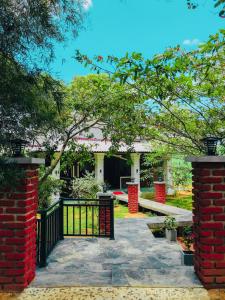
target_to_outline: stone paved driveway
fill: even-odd
[[[193,267],[181,266],[181,256],[179,246],[175,243],[168,242],[164,239],[156,239],[148,228],[149,218],[143,219],[123,219],[115,221],[115,240],[104,239],[100,238],[67,238],[63,241],[59,242],[49,257],[47,268],[38,269],[36,278],[32,285],[34,287],[53,287],[76,286],[107,286],[164,287],[200,287],[201,285],[194,273]]]

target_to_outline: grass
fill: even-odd
[[[64,234],[81,234],[85,235],[86,233],[93,234],[99,234],[99,207],[74,207],[69,205],[64,207]],[[128,206],[116,203],[114,209],[114,219],[121,219],[129,217]],[[151,217],[155,215],[150,212],[146,212],[143,216],[140,214],[140,218],[144,216]],[[85,231],[87,227],[87,232]]]
[[[192,197],[191,193],[187,194],[188,193],[181,193],[174,196],[167,196],[166,200],[166,204],[169,205],[174,206],[185,209],[190,210],[192,210]],[[143,192],[141,195],[142,198],[155,201],[154,200],[154,192]]]
[[[192,210],[192,195],[179,195],[175,197],[173,196],[168,196],[166,200],[166,204],[189,210]]]
[[[87,232],[91,234],[94,233],[94,234],[98,234],[99,228],[99,208],[95,207],[90,207],[86,209],[85,207],[78,207],[66,206],[68,207],[64,207],[64,234],[74,234],[72,233],[79,234],[86,234],[86,226],[87,228]],[[117,219],[121,219],[125,218],[128,214],[128,207],[124,205],[118,204],[116,204],[114,208],[114,218]]]
[[[128,207],[124,205],[119,204],[116,204],[115,208],[114,206],[114,215],[115,219],[121,219],[125,218],[128,213]]]

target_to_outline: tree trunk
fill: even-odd
[[[60,151],[58,156],[57,157],[53,162],[50,167],[46,170],[46,172],[42,178],[40,179],[39,184],[43,184],[41,183],[45,182],[49,175],[51,175],[53,171],[57,165],[61,158],[64,152],[69,140],[69,137],[67,137],[67,138],[63,144],[62,149]]]

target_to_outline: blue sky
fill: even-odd
[[[66,46],[56,45],[56,59],[51,65],[50,71],[54,77],[64,80],[67,83],[71,81],[74,76],[87,74],[91,72],[88,68],[85,68],[74,60],[73,56],[76,49],[91,57],[95,55],[107,55],[122,56],[127,52],[132,52],[134,51],[143,53],[145,57],[152,57],[154,54],[162,52],[165,48],[179,44],[188,49],[191,49],[207,39],[209,35],[214,33],[219,29],[225,27],[225,20],[218,17],[218,11],[213,8],[214,0],[198,0],[200,6],[195,10],[188,10],[186,4],[186,0],[86,0],[86,4],[85,8],[88,14],[84,23],[85,29],[79,32],[79,36],[75,40],[69,39]]]

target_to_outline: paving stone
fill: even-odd
[[[165,239],[156,239],[152,234],[147,225],[151,218],[143,219],[123,219],[115,221],[115,240],[104,239],[100,238],[66,238],[57,245],[48,258],[48,264],[46,268],[38,269],[36,278],[32,284],[35,287],[89,286],[111,286],[115,285],[122,286],[166,286],[179,287],[184,286],[195,287],[200,285],[194,273],[193,267],[181,266],[181,250],[179,244],[169,242]]]

